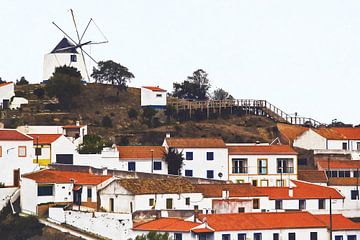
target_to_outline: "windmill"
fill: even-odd
[[[85,55],[92,61],[97,65],[97,61],[86,51],[84,49],[85,46],[96,45],[108,43],[108,40],[101,30],[91,17],[81,35],[80,35],[79,31],[73,10],[70,9],[72,19],[76,33],[76,41],[67,33],[54,22],[51,23],[66,36],[61,41],[52,51],[50,54],[45,55],[44,64],[44,79],[48,79],[50,75],[48,74],[50,73],[52,74],[55,68],[60,65],[72,65],[79,68],[78,70],[84,74],[90,83],[90,77],[87,66],[86,61]],[[93,41],[84,41],[84,36],[92,23],[97,29],[102,36],[104,40],[99,42]],[[79,62],[76,54],[79,54],[81,58]],[[64,53],[69,55],[65,56],[64,57]],[[52,55],[48,58],[47,55]]]

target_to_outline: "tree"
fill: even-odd
[[[143,109],[143,117],[147,122],[148,126],[152,126],[154,116],[155,116],[157,112],[154,108],[150,107],[146,107],[144,108]]]
[[[102,119],[102,126],[106,128],[112,128],[113,124],[112,126],[112,119],[108,116],[104,116]]]
[[[170,237],[169,233],[158,233],[154,231],[151,231],[151,232],[137,236],[136,236],[135,240],[172,240],[172,237]],[[131,240],[133,239],[128,239]]]
[[[228,92],[221,88],[217,88],[216,91],[215,89],[212,95],[212,99],[217,100],[232,100],[234,99]]]
[[[167,117],[167,121],[170,122],[172,117],[173,116],[174,116],[176,112],[176,108],[172,105],[167,105],[165,110],[165,114]]]
[[[44,88],[40,88],[42,87],[38,88],[37,88],[33,91],[34,95],[35,95],[40,99],[42,99],[44,97],[45,93],[45,92]]]
[[[92,74],[90,76],[94,78],[96,83],[106,83],[110,84],[115,85],[118,87],[117,95],[118,95],[120,90],[126,90],[127,88],[127,84],[134,76],[128,69],[120,64],[110,60],[106,61],[100,61],[98,64],[98,68],[94,68]]]
[[[129,118],[134,119],[136,119],[138,115],[138,113],[136,109],[132,108],[131,107],[128,111],[128,114]]]
[[[0,83],[5,83],[7,82],[0,77]]]
[[[56,97],[63,108],[71,108],[72,104],[72,98],[80,94],[81,88],[81,80],[82,78],[80,72],[74,67],[63,66],[61,67],[57,67],[51,78],[49,80],[45,87],[46,92],[49,97]]]
[[[174,148],[171,148],[167,151],[169,152],[164,152],[163,158],[166,163],[167,163],[168,167],[168,173],[174,175],[180,175],[180,172],[183,164],[184,156],[183,158],[183,153]]]
[[[26,85],[30,83],[25,79],[25,78],[23,75],[20,79],[21,80],[16,80],[16,85]]]
[[[188,99],[199,100],[207,100],[208,98],[209,93],[208,92],[211,86],[208,78],[208,74],[203,70],[199,69],[194,72],[192,76],[188,76],[186,80],[181,83],[174,83],[173,86],[174,90],[172,95],[175,97]]]
[[[102,152],[103,147],[107,146],[111,146],[111,143],[104,141],[100,136],[96,135],[85,135],[84,138],[83,143],[79,145],[78,150],[79,153],[82,154],[98,154]]]

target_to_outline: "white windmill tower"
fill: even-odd
[[[43,80],[47,80],[51,77],[54,72],[56,67],[63,66],[71,66],[77,68],[80,72],[83,79],[87,79],[90,83],[90,75],[87,67],[85,55],[92,61],[97,65],[97,62],[89,53],[85,51],[83,47],[89,45],[94,45],[108,43],[107,39],[95,22],[91,17],[89,21],[81,36],[80,36],[74,14],[72,9],[70,9],[71,14],[73,23],[76,31],[77,41],[72,38],[54,22],[52,22],[64,35],[64,37],[56,46],[52,51],[44,56],[43,75]],[[91,24],[95,26],[100,33],[104,39],[104,41],[97,42],[93,41],[87,41],[83,42],[84,37]]]

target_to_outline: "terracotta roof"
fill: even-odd
[[[62,136],[62,134],[27,134],[33,138],[33,143],[36,144],[50,144],[57,140],[58,138]]]
[[[229,192],[229,197],[236,197],[261,196],[265,196],[261,192],[257,190],[257,187],[255,187],[250,184],[196,184],[195,186],[196,192],[200,192],[202,193],[204,197],[222,197],[222,191],[228,190]]]
[[[12,82],[6,82],[4,83],[0,83],[0,87],[6,86],[9,85],[14,83]]]
[[[357,186],[359,184],[360,186],[360,179],[358,180],[357,178],[353,177],[339,178],[341,177],[335,178],[331,177],[330,179],[329,177],[329,185],[334,186]]]
[[[195,228],[191,230],[192,232],[197,233],[208,233],[215,232],[214,230],[207,228]]]
[[[326,183],[327,181],[327,177],[324,171],[314,170],[298,170],[298,179],[301,180],[308,182],[319,183]]]
[[[152,86],[144,86],[141,88],[145,88],[148,89],[152,91],[161,92],[165,92],[167,91],[158,87]]]
[[[305,127],[296,125],[286,124],[282,123],[278,123],[277,126],[278,129],[280,133],[284,136],[290,141],[292,142],[293,141],[302,134],[309,129]]]
[[[109,175],[96,175],[88,173],[83,172],[69,171],[65,171],[45,169],[46,170],[42,170],[35,172],[31,173],[22,175],[24,178],[28,178],[33,180],[37,182],[38,183],[71,183],[71,179],[75,179],[75,184],[82,185],[97,185],[111,178],[111,176]]]
[[[0,140],[9,141],[27,141],[32,140],[30,141],[34,140],[29,136],[20,132],[20,131],[13,129],[0,129]]]
[[[360,223],[354,222],[349,219],[345,217],[341,214],[332,214],[332,229],[336,231],[343,230],[360,230]],[[327,214],[318,214],[313,216],[315,216],[315,217],[324,223],[330,228],[330,216]]]
[[[289,197],[289,187],[259,187],[258,190],[264,195],[269,196],[269,199],[326,199],[330,197],[334,199],[342,199],[344,198],[336,189],[329,187],[305,182],[301,181],[291,180],[296,186],[292,187],[293,191],[293,197]]]
[[[67,125],[63,126],[63,129],[79,129],[85,126],[86,125]]]
[[[122,159],[151,159],[152,157],[155,159],[162,159],[165,151],[165,148],[161,146],[118,146],[117,148],[119,152],[119,158]],[[152,151],[153,149],[153,157],[152,154],[151,149]]]
[[[360,160],[329,160],[331,161],[323,160],[318,160],[317,163],[320,169],[328,169],[329,166],[330,168],[331,169],[355,169],[360,168]]]
[[[187,232],[191,230],[191,229],[200,225],[202,225],[200,223],[196,223],[191,221],[186,221],[182,219],[176,218],[161,218],[152,221],[137,225],[136,227],[133,227],[133,230],[150,231],[174,231]]]
[[[241,146],[227,146],[229,151],[230,156],[231,155],[270,155],[274,154],[279,155],[293,155],[298,153],[293,149],[293,148],[288,145],[243,145]]]
[[[226,148],[226,146],[224,142],[221,138],[176,138],[170,137],[172,138],[166,138],[167,145],[170,147],[179,148]]]
[[[140,195],[143,194],[154,194],[177,193],[190,193],[195,192],[194,186],[188,181],[182,178],[148,178],[144,179],[121,179],[116,181],[123,187],[134,194]]]
[[[356,140],[360,139],[360,128],[321,128],[317,129],[314,129],[315,132],[328,139],[335,140]]]
[[[301,212],[273,212],[251,213],[223,214],[200,214],[198,219],[202,220],[205,218],[208,225],[216,231],[227,231],[250,230],[280,229],[310,228],[321,228],[327,226],[321,221],[308,212],[303,211]]]

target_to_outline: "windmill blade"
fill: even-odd
[[[108,43],[108,41],[104,41],[100,42],[91,42],[90,45],[95,45]]]
[[[86,52],[83,48],[80,48],[82,52],[86,54],[94,63],[98,64],[98,62],[92,57],[91,56],[91,55]]]
[[[84,52],[85,52],[80,45],[81,54],[85,68],[85,70],[89,83],[90,81],[90,76],[87,68],[86,61],[84,56]]]
[[[72,18],[75,28],[78,40],[79,41],[78,44],[80,44],[80,38],[76,22],[74,14],[72,9],[70,9],[70,10],[72,17]]]
[[[90,24],[93,20],[91,17],[82,35],[80,39],[80,42],[82,40]]]
[[[78,43],[76,42],[64,31],[54,22],[51,23],[54,24],[64,35],[68,38],[76,45],[78,45]]]

